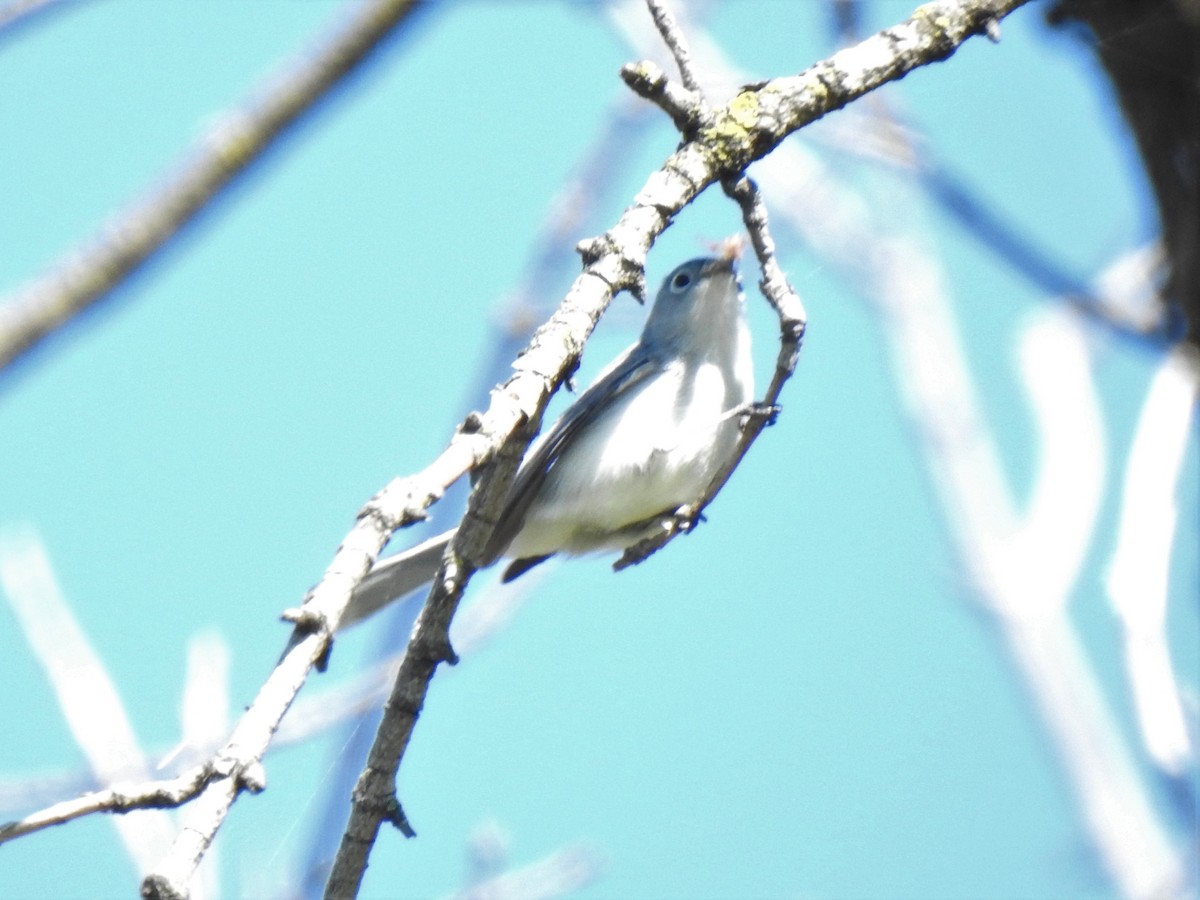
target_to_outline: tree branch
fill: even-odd
[[[672,13],[660,0],[647,0],[647,5],[656,26],[676,62],[684,88],[697,94],[701,93],[700,85],[692,66],[691,57],[687,42]]]
[[[196,796],[208,778],[208,770],[205,766],[196,768],[175,778],[147,783],[114,785],[81,797],[59,803],[17,821],[6,823],[0,827],[0,844],[16,838],[98,812],[111,813],[123,813],[136,810],[170,808],[179,806]]]
[[[224,115],[185,155],[177,170],[160,185],[102,226],[97,233],[63,256],[56,266],[0,301],[0,371],[29,352],[48,336],[109,295],[113,289],[171,239],[233,179],[258,158],[290,126],[313,107],[330,89],[365,59],[378,44],[422,5],[416,0],[374,0],[358,7],[324,44],[303,54],[283,75],[273,77],[254,100]]]

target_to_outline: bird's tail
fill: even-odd
[[[452,529],[395,555],[378,561],[357,588],[339,626],[342,630],[370,616],[383,607],[431,582],[441,561],[445,549],[457,529]]]

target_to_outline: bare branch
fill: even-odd
[[[105,224],[99,232],[65,255],[55,267],[0,301],[0,371],[35,347],[50,334],[105,297],[191,220],[221,189],[262,154],[265,149],[355,67],[421,4],[415,0],[374,0],[358,7],[324,44],[303,54],[282,76],[274,76],[252,101],[225,115],[193,146],[167,180]]]
[[[539,420],[540,410],[502,447],[495,463],[472,491],[464,518],[448,547],[425,604],[416,621],[362,774],[353,792],[351,814],[327,881],[325,896],[335,898],[356,896],[372,849],[381,826],[388,821],[407,837],[415,836],[396,795],[395,777],[438,664],[458,662],[449,639],[449,627],[469,580],[483,554],[518,465]]]
[[[670,116],[676,128],[685,135],[694,133],[706,119],[706,109],[702,96],[670,80],[664,71],[655,62],[644,60],[636,64],[628,64],[622,67],[620,74],[626,85],[638,95],[656,104]]]
[[[0,826],[0,844],[24,835],[95,813],[123,813],[137,810],[170,808],[179,806],[197,796],[209,777],[207,767],[198,767],[176,778],[148,783],[115,785],[82,797],[59,803],[23,819]]]
[[[662,0],[646,0],[649,11],[665,43],[671,52],[678,67],[682,83],[690,91],[700,95],[701,89],[692,66],[691,57],[686,40],[672,13]]]

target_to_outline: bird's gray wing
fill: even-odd
[[[548,473],[582,430],[612,404],[663,368],[658,360],[635,345],[610,366],[608,370],[575,401],[555,424],[534,453],[523,461],[489,544],[485,564],[491,564],[501,555],[522,526],[529,506],[537,496]],[[379,560],[358,587],[339,627],[343,629],[367,617],[383,606],[428,583],[436,572],[446,546],[454,533],[453,529],[391,557]],[[549,557],[537,557],[515,561],[505,575],[506,582]]]
[[[517,474],[488,546],[487,559],[488,565],[502,555],[523,524],[528,509],[539,493],[549,472],[581,433],[607,409],[633,389],[662,370],[661,361],[636,344],[621,357],[569,407],[533,453],[524,460]],[[524,564],[513,563],[503,580],[510,580],[548,557],[542,557]]]
[[[528,508],[539,492],[547,474],[581,431],[614,402],[661,369],[661,363],[635,345],[613,363],[607,371],[575,401],[555,424],[534,453],[523,461],[489,544],[486,564],[491,564],[501,555],[522,526]],[[393,556],[379,560],[356,590],[339,627],[344,629],[369,616],[383,606],[428,583],[436,572],[446,546],[456,530],[452,529]],[[504,580],[509,581],[548,558],[544,556],[517,560],[506,571]]]

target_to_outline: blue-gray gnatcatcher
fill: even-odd
[[[658,293],[639,340],[618,357],[529,450],[518,472],[486,552],[485,565],[505,556],[513,560],[503,575],[507,582],[558,552],[573,555],[605,550],[623,550],[656,531],[662,518],[697,500],[736,450],[742,413],[753,398],[753,377],[750,338],[733,254],[692,260],[671,271]],[[360,585],[342,623],[343,627],[427,583],[434,575],[453,530],[377,563]]]

